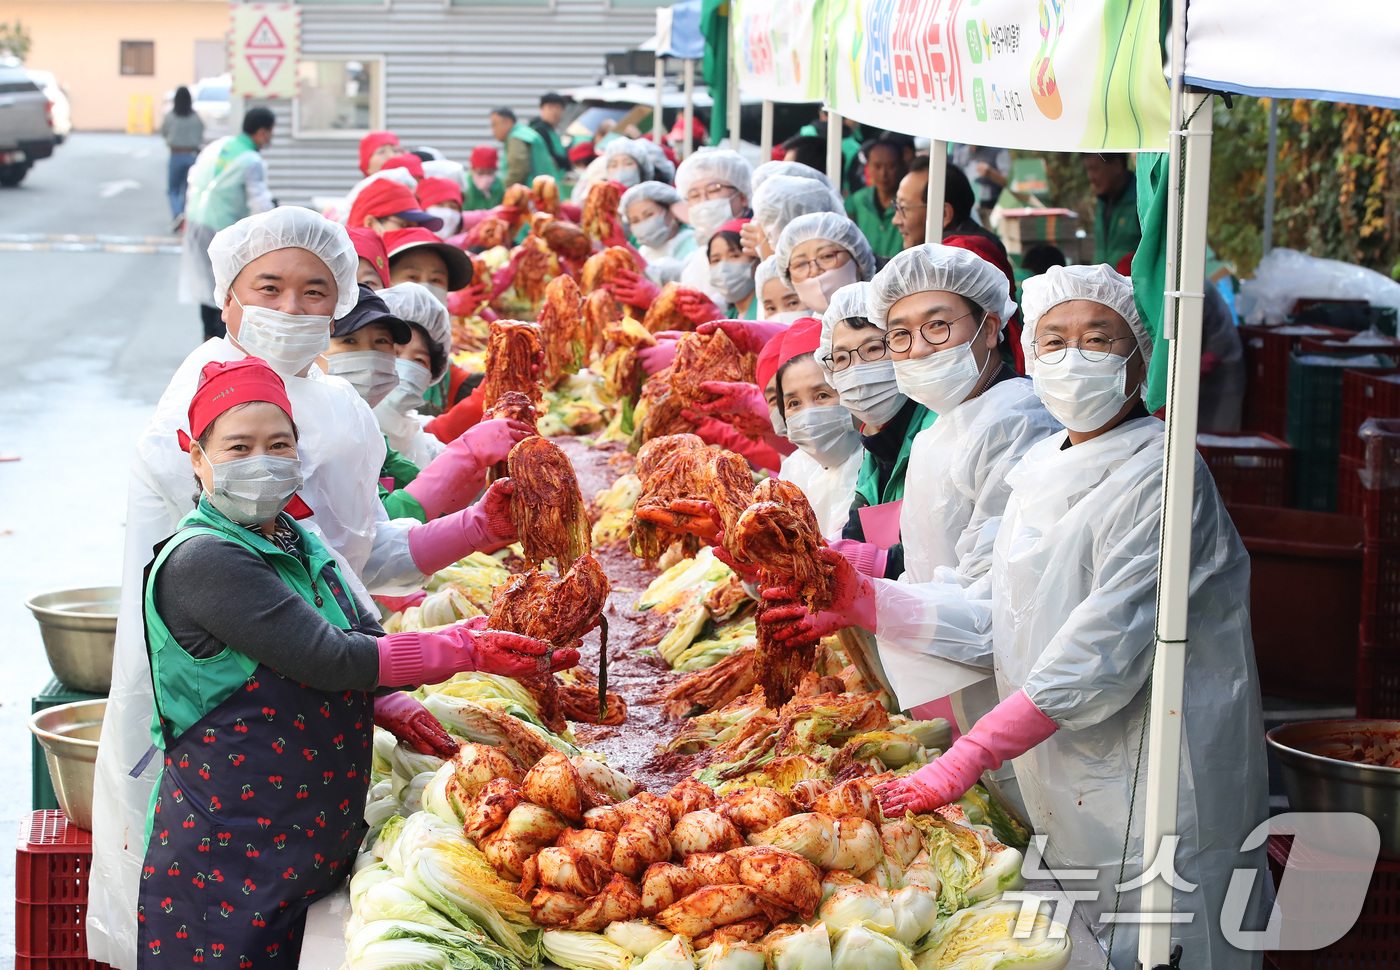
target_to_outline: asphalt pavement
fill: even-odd
[[[23,604],[27,596],[43,589],[119,584],[129,465],[134,443],[177,365],[202,339],[197,308],[177,302],[178,242],[173,237],[165,187],[167,151],[159,137],[78,133],[33,168],[20,187],[0,190],[0,332],[5,352],[0,354],[0,459],[0,480],[0,630],[4,630],[0,678],[0,905],[0,967],[11,967],[14,953],[14,845],[19,821],[31,810],[30,737],[26,725],[31,699],[52,677],[35,621]]]

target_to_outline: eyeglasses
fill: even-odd
[[[847,251],[838,248],[819,255],[814,259],[802,261],[790,261],[789,266],[789,274],[793,280],[804,280],[817,275],[821,272],[831,271],[840,267],[850,260],[851,256]]]
[[[874,362],[884,358],[887,352],[886,338],[882,336],[870,340],[860,345],[854,352],[844,351],[837,351],[825,357],[823,361],[826,367],[834,373],[838,373],[845,370],[855,364],[857,356],[861,361]]]
[[[738,190],[733,186],[719,181],[715,181],[702,185],[693,185],[686,195],[686,202],[692,204],[699,202],[725,198],[732,198]]]
[[[970,311],[948,321],[935,319],[927,321],[918,327],[918,332],[925,342],[932,346],[942,345],[950,339],[952,323],[974,314]],[[895,353],[908,353],[913,347],[913,333],[909,329],[902,328],[888,331],[885,340],[889,350]]]
[[[1078,341],[1068,341],[1058,334],[1043,334],[1036,338],[1033,344],[1033,349],[1036,359],[1050,364],[1057,363],[1063,360],[1070,346],[1075,346],[1086,360],[1097,362],[1105,360],[1113,353],[1112,348],[1115,343],[1126,340],[1135,340],[1132,336],[1113,338],[1107,333],[1096,331],[1089,331],[1082,334]]]
[[[907,206],[896,201],[895,206],[896,213],[902,218],[906,219],[910,218],[910,212],[917,210],[926,210],[928,207],[926,203],[921,203]]]

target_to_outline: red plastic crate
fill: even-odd
[[[1378,647],[1400,649],[1400,542],[1367,540],[1363,557],[1360,635],[1362,642]]]
[[[1239,504],[1286,507],[1292,505],[1295,457],[1294,449],[1284,441],[1268,433],[1211,433],[1209,437],[1239,439],[1264,438],[1273,446],[1198,445],[1198,449],[1209,467],[1223,501],[1228,505]]]
[[[1343,375],[1343,395],[1341,429],[1341,455],[1360,459],[1364,457],[1364,444],[1358,436],[1359,427],[1367,418],[1400,418],[1400,370],[1372,370],[1346,370]]]
[[[87,959],[85,922],[91,851],[90,834],[73,826],[60,811],[44,810],[33,812],[21,822],[16,849],[16,968],[59,970],[96,970],[106,966]]]
[[[1358,653],[1356,702],[1357,718],[1400,719],[1400,650],[1393,646],[1374,646],[1363,642]]]
[[[1264,954],[1265,965],[1280,970],[1358,970],[1395,967],[1400,949],[1400,863],[1377,861],[1362,911],[1353,927],[1339,940],[1324,949],[1309,951],[1271,951]],[[1276,888],[1281,882],[1283,870],[1291,854],[1294,838],[1290,835],[1273,835],[1269,837],[1267,853],[1270,871]]]
[[[1338,514],[1352,516],[1363,517],[1365,513],[1364,506],[1364,490],[1360,473],[1364,468],[1364,462],[1360,459],[1342,455],[1338,462]]]
[[[1309,325],[1277,327],[1242,325],[1239,329],[1244,351],[1247,377],[1242,426],[1246,430],[1266,432],[1280,438],[1285,437],[1287,432],[1289,365],[1290,356],[1304,337],[1323,338],[1336,335],[1342,339],[1355,335],[1339,329]]]

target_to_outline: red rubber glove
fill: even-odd
[[[499,205],[488,211],[491,217],[499,219],[509,224],[514,224],[524,219],[527,213],[520,208],[515,206]]]
[[[713,547],[713,551],[715,558],[722,562],[740,577],[743,582],[756,587],[761,579],[756,565],[740,563],[732,557],[724,547],[724,534],[721,530]]]
[[[604,286],[621,302],[639,309],[647,309],[659,294],[661,288],[642,275],[629,270],[621,270]]]
[[[638,352],[638,358],[646,375],[650,377],[664,370],[672,365],[677,351],[677,340],[658,340],[655,345],[641,348]]]
[[[717,542],[723,526],[717,508],[711,501],[696,499],[675,499],[670,502],[667,509],[647,508],[636,510],[635,517],[663,527],[673,532],[681,532],[694,535],[709,542]]]
[[[707,335],[722,330],[740,352],[758,354],[770,340],[785,333],[789,328],[788,324],[769,321],[748,321],[721,319],[698,325],[696,329],[698,333]]]
[[[682,292],[677,299],[677,308],[682,315],[693,324],[698,325],[722,319],[724,315],[720,308],[713,303],[709,298],[700,293],[688,290]]]
[[[405,486],[405,491],[423,506],[426,517],[430,520],[462,509],[482,491],[489,468],[506,457],[517,442],[535,433],[535,429],[521,422],[501,419],[479,423],[448,444],[446,449],[421,470],[416,478]]]
[[[604,215],[607,226],[605,233],[600,241],[606,247],[629,247],[626,233],[617,214],[609,212]]]
[[[420,606],[426,597],[426,590],[418,590],[405,596],[400,597],[376,594],[372,597],[381,607],[390,612],[402,612],[412,606]]]
[[[408,544],[413,561],[424,574],[430,575],[477,551],[490,552],[503,547],[517,539],[509,506],[514,486],[509,479],[499,479],[491,485],[484,496],[474,505],[461,511],[414,526],[408,530]]]
[[[548,656],[550,645],[543,641],[509,632],[473,629],[466,625],[457,625],[437,632],[399,633],[378,638],[380,686],[403,687],[445,681],[458,672],[478,671],[508,676],[516,676],[541,673],[551,669],[565,669],[578,663],[577,650],[555,650],[551,661]]]
[[[888,554],[888,550],[883,550],[872,543],[846,539],[841,539],[830,543],[831,548],[837,550],[862,574],[876,578],[884,578]]]
[[[1004,700],[980,719],[944,753],[909,776],[877,786],[875,791],[887,818],[900,818],[907,812],[923,813],[957,800],[976,783],[984,771],[995,770],[1006,761],[1022,755],[1054,734],[1058,726],[1033,703],[1023,689]]]
[[[445,413],[430,420],[425,426],[425,431],[432,434],[445,444],[453,441],[481,421],[484,409],[484,385],[479,384],[467,398],[461,400]]]
[[[781,464],[781,455],[764,441],[757,441],[740,433],[727,423],[686,409],[681,413],[696,426],[696,434],[704,441],[737,453],[746,459],[753,466],[776,474]]]
[[[417,700],[403,692],[378,696],[374,700],[374,724],[393,734],[398,740],[420,753],[449,759],[459,751],[459,743],[443,727],[439,721]]]
[[[560,217],[564,219],[581,225],[582,219],[582,207],[573,203],[565,202],[561,202],[560,207]]]
[[[469,317],[474,316],[482,305],[486,303],[489,295],[485,284],[473,283],[465,288],[449,293],[448,302],[449,314],[454,316]]]
[[[728,422],[741,432],[752,437],[761,437],[772,432],[773,426],[767,404],[762,391],[755,384],[743,382],[702,381],[698,389],[714,397],[709,401],[696,403],[695,410],[712,417],[718,417]]]
[[[810,634],[818,639],[845,627],[858,626],[875,633],[877,621],[875,591],[872,582],[860,573],[841,553],[830,547],[817,550],[818,559],[834,567],[833,601],[828,609],[812,614],[803,603],[797,602],[797,591],[789,587],[776,587],[763,590],[762,596],[767,602],[781,604],[765,610],[759,621],[767,626],[775,640],[806,639]]]

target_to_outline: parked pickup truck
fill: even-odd
[[[51,103],[40,88],[21,66],[0,63],[0,186],[13,187],[21,182],[34,161],[51,155],[56,141],[51,118]]]

